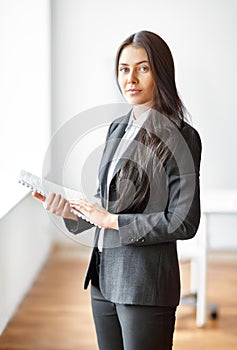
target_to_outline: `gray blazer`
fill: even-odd
[[[101,255],[99,282],[101,291],[105,298],[115,303],[149,305],[172,306],[178,305],[180,297],[180,284],[179,265],[177,256],[176,241],[192,238],[197,231],[200,218],[199,173],[201,154],[201,142],[198,132],[184,121],[180,128],[171,123],[177,138],[171,154],[165,164],[163,174],[156,170],[150,177],[150,197],[146,207],[134,212],[124,212],[118,216],[119,230],[106,229],[104,236],[104,248]],[[116,176],[119,172],[123,159],[117,164],[114,175],[108,190],[106,178],[109,164],[121,138],[124,134],[129,118],[129,114],[115,120],[109,127],[104,150],[99,169],[99,189],[97,194],[101,199],[101,204],[111,212],[116,212],[116,207],[111,199],[116,195]],[[66,226],[70,232],[77,234],[92,227],[92,225],[80,219],[76,222],[71,220],[65,219]],[[93,250],[85,281],[85,289],[95,274],[97,246]],[[96,228],[95,239],[97,244],[100,229]]]

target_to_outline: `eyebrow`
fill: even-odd
[[[144,63],[148,63],[148,61],[146,60],[141,61],[134,64],[137,65]],[[127,66],[130,64],[124,63],[119,63],[119,65]]]

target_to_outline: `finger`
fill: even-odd
[[[62,197],[59,206],[59,210],[57,214],[65,218],[70,218],[75,220],[76,219],[77,221],[77,218],[75,214],[71,212],[71,207],[69,201]]]
[[[71,206],[71,207],[82,213],[87,216],[91,211],[92,209],[91,205],[88,203],[80,203],[82,204],[72,205]]]
[[[58,204],[58,210],[62,212],[64,210],[67,203],[67,200],[65,198],[61,197]]]
[[[56,195],[55,193],[50,193],[47,197],[45,203],[44,207],[45,205],[45,209],[46,208],[51,205]]]
[[[77,220],[77,216],[76,214],[72,212],[72,208],[69,203],[68,200],[67,202],[64,209],[63,216],[67,218],[67,217],[69,218],[73,216],[74,217],[74,221],[76,217]],[[77,208],[76,210],[78,211]]]
[[[66,200],[65,204],[63,208],[64,213],[66,213],[70,212],[71,208],[69,202]]]
[[[70,204],[77,205],[81,203],[89,203],[87,199],[83,198],[80,198],[76,199],[69,199]]]
[[[81,210],[86,211],[84,210],[88,211],[89,207],[87,204],[81,203],[83,204],[70,204],[70,207],[75,209],[79,211],[83,211]]]
[[[81,206],[78,204],[73,204],[69,203],[70,208],[77,209],[75,210],[80,211]]]
[[[63,217],[66,217],[71,214],[71,210],[70,210],[71,208],[69,202],[67,200],[63,200],[62,203],[61,213]]]
[[[75,205],[79,204],[79,200],[78,199],[76,200],[72,199],[72,201],[70,198],[69,203]]]
[[[70,202],[71,205],[83,206],[85,208],[89,208],[91,205],[91,203],[84,199],[79,199],[74,202]]]
[[[59,194],[51,193],[47,198],[45,204],[45,209],[53,213],[56,213],[57,209],[58,206],[61,199],[61,195]]]

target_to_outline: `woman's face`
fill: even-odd
[[[125,98],[129,104],[136,105],[146,105],[148,108],[154,106],[154,100],[155,82],[153,77],[148,59],[147,53],[143,47],[128,45],[122,51],[120,55],[118,67],[118,82],[122,92]]]

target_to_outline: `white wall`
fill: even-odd
[[[1,101],[0,106],[1,125],[0,132],[1,195],[7,201],[7,197],[12,197],[12,202],[5,205],[6,209],[13,204],[18,197],[15,190],[9,193],[12,181],[16,181],[21,167],[40,174],[45,152],[49,142],[50,132],[51,90],[50,77],[51,73],[50,22],[50,0],[0,0],[0,7],[0,90]],[[4,213],[2,208],[0,216]]]
[[[154,1],[122,0],[117,2],[106,0],[97,1],[59,0],[52,0],[52,110],[53,114],[52,127],[54,131],[58,130],[65,122],[83,110],[102,104],[122,101],[114,81],[114,58],[118,46],[129,34],[144,29],[154,31],[161,35],[169,44],[175,60],[177,81],[179,92],[192,116],[193,124],[199,131],[203,142],[203,152],[201,172],[202,190],[216,188],[237,188],[236,178],[237,166],[235,161],[235,150],[237,146],[236,130],[237,124],[236,117],[237,103],[235,82],[237,81],[237,43],[236,39],[237,23],[237,2],[233,0],[180,0]],[[216,236],[210,245],[215,248],[224,248],[237,247],[236,230],[237,219],[230,220],[226,217],[221,217],[221,224],[210,229],[210,234]],[[223,230],[229,234],[225,243],[217,237],[223,235]]]
[[[29,195],[26,196],[27,191],[17,184],[18,175],[21,168],[40,174],[45,152],[49,142],[51,102],[50,69],[51,62],[50,53],[50,0],[0,0],[0,94],[1,98],[0,109],[0,163],[1,167],[0,176],[0,191],[1,195],[0,214],[0,334],[30,287],[47,257],[51,246],[52,238],[50,234],[52,227],[49,223],[48,218],[41,205]]]
[[[0,311],[0,335],[7,324],[27,292],[32,285],[35,279],[46,260],[50,250],[55,230],[47,214],[41,207],[42,205],[35,200],[31,195],[27,196],[12,210],[0,221]]]

